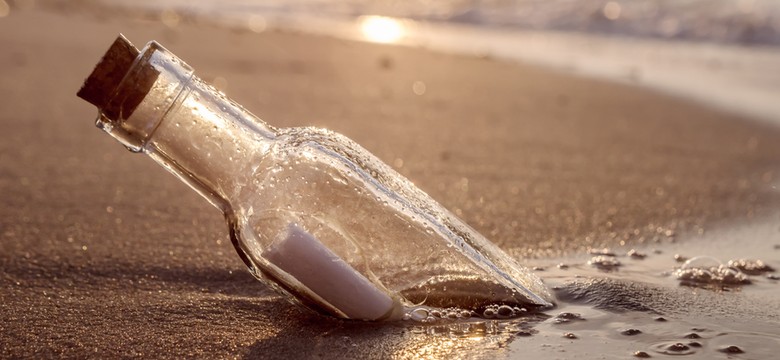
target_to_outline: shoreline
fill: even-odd
[[[492,28],[461,24],[424,22],[401,18],[382,17],[400,26],[400,38],[391,40],[390,46],[401,46],[462,56],[488,57],[516,63],[540,66],[565,74],[609,81],[653,90],[780,127],[780,102],[775,100],[780,92],[780,75],[776,74],[775,64],[780,63],[780,48],[766,45],[757,46],[683,40],[670,40],[601,34]],[[170,25],[186,20],[246,31],[257,31],[257,18],[262,18],[262,26],[258,32],[278,30],[371,43],[377,42],[361,31],[361,18],[341,19],[307,16],[249,14],[199,14],[197,6],[189,12],[164,11],[161,7],[140,5],[135,7],[124,4],[111,4],[95,1],[93,6],[139,12],[144,17],[161,18]]]

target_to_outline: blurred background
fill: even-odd
[[[458,24],[484,28],[498,28],[508,30],[542,30],[596,33],[612,35],[729,43],[779,45],[780,39],[777,35],[780,28],[780,4],[772,0],[557,0],[410,0],[406,1],[390,0],[357,1],[351,0],[298,0],[286,1],[228,0],[224,1],[212,0],[189,1],[181,0],[106,0],[102,2],[174,11],[189,15],[242,18],[246,21],[253,18],[256,27],[258,21],[277,22],[292,21],[308,17],[347,21],[367,15],[377,15],[424,22]]]
[[[259,32],[275,29],[285,29],[356,40],[407,45],[450,52],[515,60],[547,66],[563,71],[642,85],[723,109],[774,122],[780,121],[780,102],[774,100],[780,92],[780,71],[776,71],[780,58],[780,3],[772,0],[643,0],[617,1],[589,0],[397,1],[380,0],[368,1],[312,0],[278,1],[229,0],[225,1],[143,0],[94,0],[89,2],[120,7],[130,11],[147,11],[171,28],[187,21],[203,21]],[[18,1],[20,6],[34,0]]]

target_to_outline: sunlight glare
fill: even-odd
[[[360,26],[364,37],[369,41],[381,43],[392,43],[398,41],[404,34],[404,28],[400,21],[387,17],[379,16],[365,16],[360,19]]]

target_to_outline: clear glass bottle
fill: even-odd
[[[277,129],[265,123],[197,77],[192,68],[154,41],[139,52],[121,34],[84,84],[78,95],[99,107],[97,125],[134,152],[144,152],[224,212],[235,248],[254,276],[287,295],[289,299],[317,311],[343,318],[367,320],[413,319],[422,321],[475,316],[490,317],[514,317],[526,311],[552,306],[550,294],[538,278],[373,155],[349,139],[331,131],[310,127]]]

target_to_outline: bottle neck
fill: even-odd
[[[259,119],[192,74],[192,69],[156,43],[151,43],[142,51],[133,68],[145,70],[132,70],[123,82],[139,83],[138,79],[132,79],[134,73],[146,76],[150,73],[156,73],[153,85],[129,116],[113,120],[101,115],[97,124],[133,151],[143,151],[202,195],[214,205],[224,211],[230,211],[230,200],[235,198],[243,187],[250,184],[255,164],[259,163],[272,146],[276,136],[276,130]],[[117,96],[122,94],[121,85]]]

